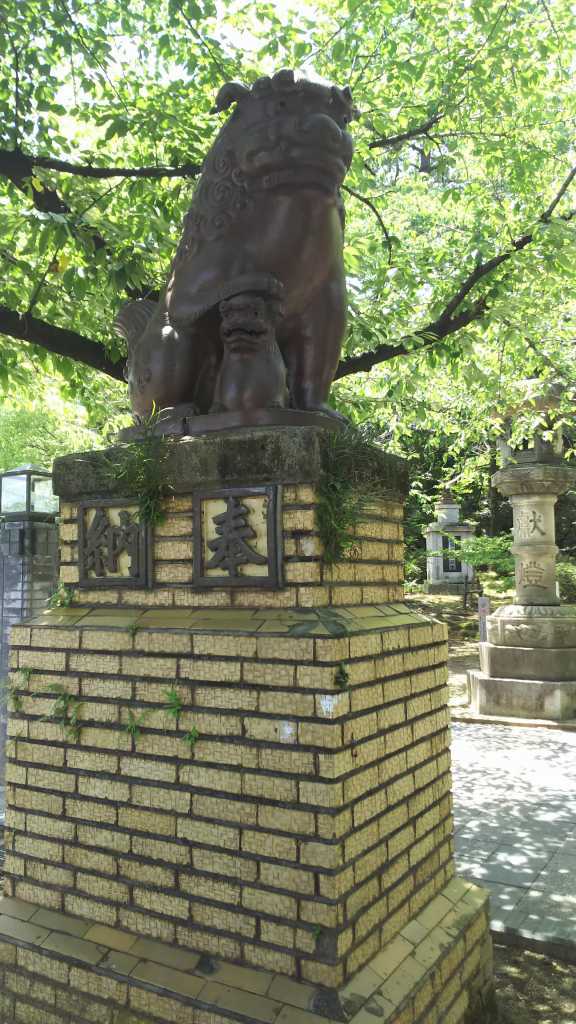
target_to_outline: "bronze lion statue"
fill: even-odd
[[[118,316],[117,328],[128,341],[127,377],[133,411],[138,420],[153,410],[188,404],[199,415],[222,407],[223,386],[219,376],[223,358],[222,305],[235,296],[247,295],[246,308],[254,310],[254,295],[270,305],[270,319],[286,370],[287,391],[278,381],[272,391],[276,405],[280,391],[287,395],[286,404],[295,409],[331,412],[325,406],[339,359],[345,330],[347,305],[343,260],[343,208],[339,190],[352,160],[353,141],[346,127],[356,115],[350,90],[295,79],[293,71],[283,70],[271,77],[260,78],[249,88],[234,82],[224,85],[217,96],[215,111],[233,110],[206,157],[163,294],[157,304],[144,300],[127,303]],[[267,405],[269,388],[263,388],[262,406]],[[255,372],[262,380],[267,374],[263,368]],[[251,388],[250,404],[259,401]],[[234,404],[243,401],[235,391]]]

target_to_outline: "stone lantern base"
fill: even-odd
[[[560,720],[576,718],[576,606],[545,606],[512,605],[499,608],[488,620],[488,642],[480,644],[481,671],[473,670],[469,675],[472,692],[472,703],[476,713]]]

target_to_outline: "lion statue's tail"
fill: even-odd
[[[140,299],[127,302],[121,307],[114,321],[114,330],[126,340],[128,349],[128,362],[129,362],[135,346],[145,331],[157,307],[157,302],[149,299]]]

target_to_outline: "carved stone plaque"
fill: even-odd
[[[139,521],[138,505],[101,500],[92,503],[84,502],[79,507],[79,586],[84,587],[148,587],[150,578],[149,532],[147,526]]]
[[[544,513],[536,508],[531,509],[527,508],[519,508],[515,518],[515,524],[517,539],[546,537],[547,532]]]
[[[199,492],[194,495],[194,560],[193,575],[194,585],[202,587],[253,586],[277,588],[281,585],[281,534],[279,520],[278,486],[231,488],[214,491]]]

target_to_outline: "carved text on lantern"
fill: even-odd
[[[517,525],[518,535],[524,537],[531,537],[535,535],[546,536],[546,531],[543,527],[544,518],[543,513],[536,510],[529,511],[527,510],[522,510],[517,513]]]
[[[520,568],[520,581],[522,585],[542,589],[546,589],[546,585],[543,581],[545,576],[545,568],[534,560],[521,563]]]

